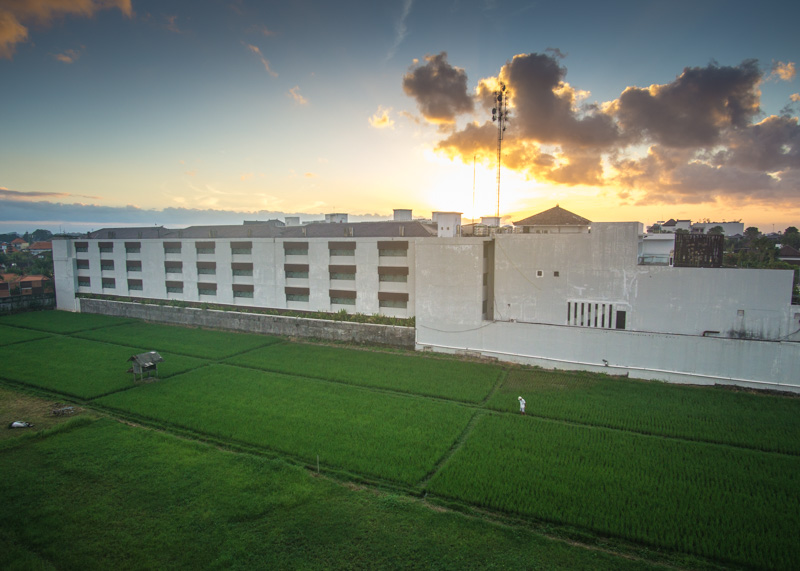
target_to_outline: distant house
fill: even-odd
[[[28,249],[30,253],[34,255],[38,255],[43,253],[52,251],[52,241],[39,241],[31,244]]]
[[[783,245],[780,249],[778,253],[777,258],[782,261],[794,265],[800,265],[800,251],[793,247],[788,245]]]
[[[9,273],[4,274],[0,274],[0,297],[8,297],[12,295],[32,295],[45,293],[47,291],[53,291],[53,283],[51,279],[46,276],[40,275],[33,275],[21,276],[17,274]]]
[[[519,221],[513,222],[514,226],[522,229],[522,233],[546,234],[553,233],[588,233],[591,225],[591,221],[578,215],[561,208],[557,205],[552,208]]]
[[[16,238],[11,242],[11,246],[17,250],[23,250],[28,248],[29,244],[30,243],[26,242],[21,238]]]

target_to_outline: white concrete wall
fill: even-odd
[[[448,330],[417,320],[417,350],[431,349],[444,352],[476,352],[503,360],[547,368],[594,371],[637,378],[696,384],[724,384],[800,392],[800,378],[797,373],[800,362],[800,342],[758,341],[607,330],[562,326],[500,322],[490,323],[475,329]]]
[[[268,238],[168,238],[160,239],[77,240],[88,243],[88,253],[75,253],[74,241],[60,240],[54,242],[55,285],[59,296],[58,308],[76,311],[75,292],[158,299],[166,299],[271,308],[329,312],[344,309],[349,313],[380,314],[403,318],[414,316],[415,285],[415,239],[398,238],[408,243],[407,255],[398,257],[379,257],[378,242],[389,238],[366,238],[352,239],[318,238],[290,240],[308,243],[308,254],[304,256],[286,256],[283,240]],[[406,283],[379,282],[378,265],[391,265],[409,267],[409,275]],[[379,306],[378,291],[409,293],[407,308],[384,308]],[[329,289],[357,291],[356,305],[331,305]],[[333,265],[356,265],[356,280],[330,280],[329,267]],[[356,242],[355,256],[331,256],[328,244],[332,241]],[[285,286],[310,288],[309,302],[286,301]],[[309,265],[309,278],[285,278],[285,263]],[[253,264],[253,276],[233,275],[231,263],[246,262]],[[234,297],[233,284],[253,285],[253,298]],[[252,242],[251,254],[232,254],[231,242]],[[197,283],[216,283],[216,296],[199,295]],[[198,274],[197,262],[216,262],[216,274]],[[214,241],[215,249],[213,254],[198,253],[195,242]],[[179,261],[183,264],[181,273],[166,273],[164,261]],[[166,281],[179,281],[183,283],[183,293],[166,292]],[[164,241],[181,243],[181,253],[165,253]],[[141,261],[141,272],[127,272],[126,260]],[[97,244],[101,242],[113,242],[113,252],[100,254]],[[140,243],[140,253],[126,253],[125,241]],[[129,290],[128,278],[143,280],[143,290]],[[101,271],[101,259],[114,259],[114,271]],[[77,258],[89,260],[89,270],[76,270]],[[91,287],[78,287],[78,275],[90,277]],[[102,287],[102,277],[115,278],[115,287],[110,289]]]

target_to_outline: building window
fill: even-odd
[[[215,254],[215,242],[195,242],[196,250],[196,254]]]
[[[104,271],[113,271],[114,269],[114,261],[112,260],[101,260],[101,270]]]
[[[167,281],[165,285],[166,285],[166,289],[167,293],[175,293],[182,294],[184,289],[183,282],[175,282]]]
[[[331,249],[329,251],[331,257],[337,256],[344,257],[355,257],[355,250],[349,249]]]
[[[354,257],[355,255],[356,243],[351,241],[344,242],[328,242],[329,254],[332,257]]]
[[[115,289],[115,279],[113,278],[102,278],[102,288],[105,289]]]
[[[626,329],[626,311],[622,310],[618,310],[616,313],[616,329]]]
[[[141,261],[130,261],[130,260],[126,262],[126,268],[127,272],[141,272],[142,270],[142,265]]]
[[[78,286],[81,287],[91,287],[91,282],[89,277],[85,276],[82,276],[78,277]]]
[[[284,251],[286,256],[308,256],[308,242],[284,242]]]
[[[399,300],[379,300],[379,307],[392,308],[398,308],[407,309],[407,301]]]
[[[567,325],[609,329],[614,327],[613,321],[615,316],[613,304],[596,302],[571,301],[567,303]],[[623,319],[623,328],[624,330],[624,316]],[[617,311],[617,316],[621,311]],[[625,314],[625,310],[620,313]]]
[[[198,294],[201,295],[212,296],[216,296],[217,290],[217,284],[207,283],[198,283]]]
[[[541,270],[537,270],[536,273],[536,277],[543,277],[543,271]]]
[[[407,293],[382,292],[378,292],[379,307],[396,308],[407,308],[409,297]]]
[[[90,269],[89,260],[82,259],[78,259],[76,260],[77,268],[79,270],[83,269],[87,270]]]
[[[128,289],[132,291],[140,291],[143,289],[143,285],[142,280],[138,279],[128,279]]]
[[[165,261],[165,273],[170,274],[178,274],[182,273],[182,262],[178,261]]]
[[[113,251],[113,242],[99,242],[98,245],[100,253],[112,253]]]
[[[233,276],[253,276],[253,263],[235,263],[235,262],[231,264],[232,272]]]
[[[341,280],[354,281],[356,277],[356,265],[329,265],[329,275],[331,280]]]
[[[231,251],[233,255],[252,255],[252,242],[231,242]]]
[[[554,277],[559,277],[560,275],[559,271],[554,271],[553,274]]]
[[[233,290],[233,298],[254,298],[254,288],[252,285],[240,284],[233,284],[232,288]]]
[[[87,253],[88,251],[88,242],[75,242],[74,244],[76,253]]]
[[[163,242],[165,254],[180,254],[182,247],[181,242]]]
[[[125,242],[125,249],[127,254],[137,253],[141,253],[141,246],[139,242]]]
[[[407,267],[390,267],[378,267],[379,281],[388,282],[407,282],[409,270]]]
[[[408,241],[379,241],[377,244],[379,257],[407,257]]]
[[[355,305],[357,295],[355,291],[347,290],[329,290],[330,303],[338,305]]]
[[[379,257],[407,257],[407,250],[385,249],[379,249]]]
[[[309,296],[310,292],[309,288],[297,287],[286,287],[285,290],[286,301],[307,302],[309,301]]]
[[[379,275],[379,281],[384,282],[398,282],[407,283],[408,275],[380,274]]]
[[[216,275],[216,262],[197,262],[197,273],[200,275]]]

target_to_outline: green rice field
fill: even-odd
[[[221,332],[53,311],[0,317],[0,418],[13,392],[75,403],[105,419],[70,422],[9,441],[0,450],[0,518],[15,515],[35,521],[34,531],[0,529],[0,568],[12,568],[83,567],[95,557],[99,567],[200,567],[298,566],[306,537],[317,537],[323,550],[310,556],[308,566],[363,568],[367,552],[383,567],[648,568],[664,564],[672,568],[800,569],[800,398],[711,387],[682,386],[581,373],[570,373],[402,352],[304,343],[267,336]],[[152,349],[163,355],[158,378],[135,382],[127,372],[130,355]],[[58,497],[77,494],[86,504],[60,521]],[[38,475],[29,488],[17,485],[13,465]],[[183,553],[178,542],[197,536],[207,543],[196,553]],[[310,496],[337,506],[328,516],[308,506]],[[113,542],[122,553],[141,557],[141,566],[121,555],[97,553]],[[342,527],[354,529],[346,547],[334,547]],[[477,548],[483,538],[499,549],[496,560]],[[116,502],[130,510],[124,520],[111,516]],[[518,395],[526,397],[528,416],[519,415]],[[77,546],[68,554],[57,553],[72,542]],[[355,486],[374,491],[358,495]],[[143,554],[149,541],[155,552]]]

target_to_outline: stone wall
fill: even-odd
[[[274,335],[312,338],[332,341],[387,345],[413,349],[415,344],[415,328],[407,327],[359,323],[226,311],[155,305],[80,298],[80,312],[132,318],[162,323]]]
[[[17,312],[22,311],[49,309],[55,308],[56,303],[56,298],[52,292],[47,294],[33,295],[18,295],[0,298],[0,314]]]

